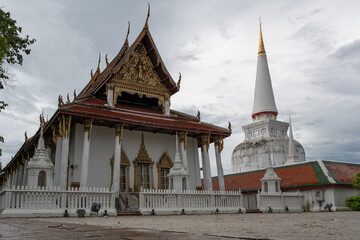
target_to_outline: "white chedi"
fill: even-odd
[[[33,156],[28,163],[27,169],[28,173],[27,186],[53,186],[53,174],[54,168],[53,164],[50,159],[45,147],[45,142],[43,137],[44,119],[42,115],[40,117],[40,134],[37,147]]]
[[[182,160],[181,160],[178,148],[178,137],[176,133],[176,151],[174,164],[172,168],[170,170],[169,174],[167,175],[169,179],[169,188],[175,190],[180,190],[178,191],[184,190],[188,190],[189,188],[189,176],[190,176],[187,169],[183,166]]]

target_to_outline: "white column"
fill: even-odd
[[[13,185],[17,186],[18,184],[18,183],[17,179],[18,181],[19,169],[15,168],[14,176],[13,181]]]
[[[170,101],[168,100],[166,101],[165,102],[165,114],[166,116],[170,116]]]
[[[84,135],[83,150],[82,155],[81,172],[80,187],[88,187],[88,172],[89,158],[90,144],[90,140],[92,125],[92,120],[86,120],[84,123]]]
[[[28,160],[25,160],[24,167],[24,172],[23,176],[22,183],[23,186],[27,186],[27,182],[28,172],[27,168],[28,164]]]
[[[180,148],[180,152],[183,165],[186,170],[188,170],[187,151],[186,153],[187,143],[187,132],[179,132]]]
[[[217,136],[214,139],[215,147],[214,145],[215,149],[216,162],[217,166],[218,178],[219,190],[221,191],[225,191],[224,177],[222,164],[221,157],[221,152],[223,148],[223,141],[221,137]]]
[[[198,145],[197,140],[195,137],[193,140],[193,155],[195,170],[195,186],[197,187],[201,187],[200,167],[199,158]]]
[[[119,193],[120,191],[120,160],[121,148],[121,144],[123,132],[123,124],[117,124],[115,127],[115,148],[114,157],[113,176],[113,185],[112,185],[115,192],[115,193]]]
[[[22,186],[22,182],[24,173],[24,165],[21,164],[19,169],[18,170],[19,172],[17,180],[17,184],[18,186]]]
[[[205,190],[211,191],[213,190],[212,183],[211,175],[210,162],[208,150],[209,146],[209,140],[210,142],[209,135],[203,135],[201,136],[202,150],[202,162],[204,185]]]
[[[55,159],[55,163],[54,180],[54,186],[59,186],[59,179],[60,175],[61,161],[62,143],[62,137],[58,135],[56,145]]]
[[[69,149],[70,129],[71,121],[71,117],[65,116],[67,117],[63,117],[62,121],[66,121],[62,123],[65,129],[62,129],[62,133],[63,137],[62,141],[61,154],[60,174],[59,179],[59,186],[65,189],[66,189],[67,181],[67,171],[68,165]]]
[[[113,87],[108,86],[107,89],[107,105],[111,107],[115,106],[114,105],[114,94]]]

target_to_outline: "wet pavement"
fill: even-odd
[[[0,219],[0,239],[60,239],[64,239],[68,240],[73,239],[111,239],[144,240],[157,239],[162,240],[167,239],[178,240],[188,239],[201,240],[210,239],[208,240],[217,239],[250,239],[248,238],[235,238],[223,236],[218,236],[203,234],[199,234],[179,232],[164,231],[126,228],[104,227],[100,227],[89,225],[84,225],[48,222],[34,219],[18,218],[9,218],[7,219]]]

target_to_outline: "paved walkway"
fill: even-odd
[[[0,219],[0,239],[10,239],[8,240],[22,239],[26,240],[31,239],[63,239],[69,240],[74,239],[102,239],[151,240],[157,239],[162,240],[168,239],[177,240],[193,239],[196,240],[203,240],[207,239],[211,240],[216,239],[224,240],[235,239],[231,237],[212,236],[207,234],[199,234],[179,232],[152,230],[138,229],[103,227],[87,225],[71,224],[52,222],[34,219],[16,218],[18,219]],[[242,238],[246,240],[250,238]]]

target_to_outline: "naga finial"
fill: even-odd
[[[99,51],[99,57],[98,64],[96,72],[100,72],[100,64],[101,58],[101,54]]]
[[[126,37],[124,45],[128,45],[128,38],[130,31],[130,21],[128,21],[128,28]]]
[[[201,117],[200,116],[200,112],[201,111],[197,110],[197,118],[200,122]]]
[[[64,104],[63,100],[62,95],[59,95],[58,100],[58,107],[59,107]]]
[[[148,3],[148,11],[146,20],[144,28],[148,28],[148,20],[150,16],[150,3]]]
[[[76,97],[76,90],[75,88],[73,93],[74,97],[74,101]]]
[[[179,79],[178,80],[177,85],[178,91],[180,89],[181,79],[181,74],[179,71]]]
[[[26,130],[24,134],[25,136],[25,142],[29,141],[28,140],[27,132]]]
[[[92,80],[94,76],[93,74],[93,70],[92,68],[90,72],[91,78]]]
[[[70,100],[69,93],[67,95],[67,104],[70,104]]]
[[[105,61],[108,68],[109,64],[107,56],[108,54],[105,55]]]
[[[232,132],[232,128],[231,123],[232,122],[228,121],[228,130],[231,134]]]

